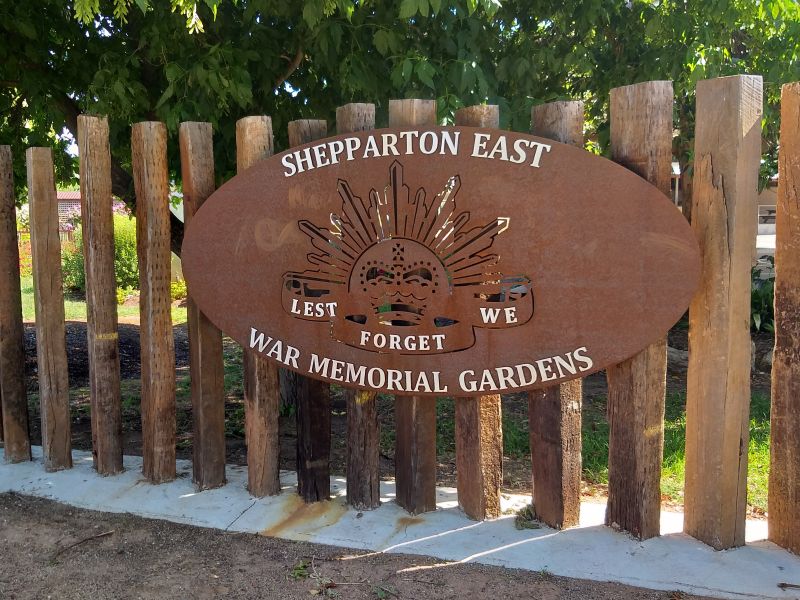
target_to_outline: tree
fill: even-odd
[[[234,174],[234,120],[248,114],[271,114],[279,147],[285,147],[287,121],[303,117],[333,118],[336,106],[352,101],[370,101],[378,104],[378,125],[386,124],[388,99],[395,97],[437,98],[441,120],[448,123],[459,106],[487,102],[500,104],[503,126],[527,131],[531,105],[560,98],[581,98],[587,102],[590,147],[604,153],[608,140],[607,96],[612,87],[652,79],[673,79],[676,92],[677,154],[684,165],[690,162],[693,130],[694,86],[698,79],[736,73],[759,73],[765,76],[765,177],[776,169],[779,85],[799,78],[800,6],[792,0],[565,0],[560,3],[538,0],[404,0],[395,3],[372,0],[208,0],[196,3],[189,0],[40,0],[36,3],[8,2],[0,6],[0,107],[0,142],[14,145],[18,184],[22,184],[24,146],[54,142],[63,128],[75,135],[77,115],[83,111],[110,116],[114,191],[136,210],[130,176],[130,123],[140,120],[164,120],[171,134],[170,160],[176,179],[179,175],[175,134],[181,120],[205,120],[215,124],[217,171],[221,179]],[[75,178],[75,164],[57,141],[58,179],[68,181]],[[175,222],[173,240],[176,250],[181,238],[181,225]]]

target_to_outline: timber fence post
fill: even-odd
[[[72,467],[68,378],[65,327],[65,319],[57,200],[51,148],[28,148],[26,155],[30,213],[31,241],[36,319],[37,355],[43,455],[46,470],[51,471]]]
[[[532,466],[533,502],[536,517],[549,526],[558,528],[578,526],[580,511],[581,476],[582,472],[581,440],[582,380],[576,379],[558,385],[529,392],[529,419]],[[584,144],[584,104],[580,101],[559,101],[532,107],[531,113],[531,134],[543,137],[582,148]]]
[[[13,176],[12,154],[10,146],[0,145],[0,421],[0,438],[4,445],[4,460],[10,463],[26,461],[31,459],[28,406],[25,373],[24,332],[21,299],[18,241]]]
[[[279,368],[271,362],[259,358],[257,353],[243,346],[244,393],[245,403],[245,435],[247,447],[248,489],[253,496],[260,497],[279,494],[281,490],[280,481],[280,447],[279,426],[280,404],[280,383]],[[240,119],[236,125],[237,172],[241,173],[258,161],[273,155],[273,135],[271,119],[266,116],[252,116]]]
[[[771,451],[768,493],[768,517],[769,539],[795,553],[800,553],[800,428],[800,364],[797,359],[800,354],[800,280],[800,189],[797,185],[800,180],[800,81],[782,86],[778,192],[776,223],[775,335],[776,339],[772,369],[770,447]]]
[[[190,361],[191,392],[193,419],[193,481],[200,490],[215,488],[225,484],[225,406],[222,334],[200,310],[193,298],[189,286],[187,303]],[[184,206],[184,221],[186,228],[191,227],[192,218],[215,189],[215,180],[212,124],[204,122],[182,122],[179,128],[179,136]]]
[[[172,328],[170,287],[171,275],[169,190],[167,159],[167,130],[162,122],[140,122],[132,126],[132,163],[137,205],[137,241],[140,281],[140,325],[142,390],[141,394],[143,473],[153,484],[174,480],[176,474],[175,430],[176,426],[174,341]]]
[[[500,517],[500,489],[503,477],[503,443],[501,398],[499,394],[478,397],[455,397],[455,421],[457,488],[459,505],[467,516],[476,520]],[[499,129],[499,105],[477,105],[456,110],[455,125]]]
[[[664,420],[666,385],[666,338],[662,338],[627,360],[607,369],[609,438],[609,496],[605,520],[607,525],[627,531],[639,539],[647,539],[659,535],[661,498],[660,478],[663,453]],[[672,155],[673,86],[671,81],[651,81],[612,89],[610,103],[612,159],[641,176],[669,197]]]
[[[346,458],[347,500],[348,504],[360,510],[377,508],[380,504],[379,446],[380,433],[376,399],[377,393],[366,390],[346,389],[347,434]],[[375,104],[351,103],[337,108],[336,117],[337,134],[350,133],[374,129],[375,123]]]
[[[398,504],[412,514],[416,514],[436,510],[436,401],[435,397],[413,396],[395,396],[395,405],[396,447],[395,451],[396,497]],[[405,128],[436,126],[436,102],[432,100],[407,99],[409,100],[389,100],[389,126],[395,128]]]
[[[702,262],[700,286],[690,305],[689,354],[687,381],[685,514],[684,531],[718,550],[744,545],[745,540],[747,452],[749,435],[751,341],[750,334],[751,272],[757,232],[757,186],[761,149],[762,77],[742,75],[701,81],[697,85],[695,156],[691,224],[700,244]]]
[[[330,499],[331,402],[330,397],[330,384],[298,374],[291,378],[296,384],[297,460],[298,492],[307,503]],[[298,120],[288,123],[289,144],[292,148],[327,136],[327,125],[325,120]]]
[[[90,365],[91,416],[94,466],[99,474],[110,475],[123,472],[123,456],[119,350],[115,268],[114,263],[114,230],[108,118],[82,115],[78,118],[78,141],[80,161],[80,176],[83,244],[86,284],[88,350]]]
[[[800,190],[793,182],[800,182],[800,82],[785,84],[781,90],[781,123],[775,251],[775,348],[772,361],[772,407],[770,415],[769,528],[769,540],[800,555],[800,487],[800,380],[800,321],[797,317],[800,313]]]

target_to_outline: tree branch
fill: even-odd
[[[281,86],[294,72],[300,65],[304,57],[304,50],[302,44],[300,44],[295,55],[290,62],[286,72],[277,80],[274,87],[277,88]]]
[[[130,173],[124,169],[118,159],[112,153],[111,160],[112,193],[121,199],[134,215],[136,214],[136,200],[132,177]],[[55,98],[56,104],[64,115],[65,121],[65,127],[69,130],[76,142],[78,138],[77,133],[78,129],[77,125],[80,109],[74,100],[66,95]],[[170,211],[171,237],[171,250],[180,257],[184,230],[184,224]]]

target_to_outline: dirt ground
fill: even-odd
[[[13,494],[0,494],[0,598],[11,600],[54,598],[87,599],[213,598],[306,599],[313,597],[336,597],[344,599],[439,599],[462,598],[609,599],[673,600],[701,598],[678,592],[659,592],[617,584],[563,578],[544,572],[537,573],[471,564],[444,563],[424,557],[395,554],[381,554],[280,540],[256,535],[228,533],[123,515],[81,510],[50,501]]]

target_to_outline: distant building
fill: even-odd
[[[57,191],[57,197],[59,221],[60,225],[69,224],[71,219],[80,215],[81,207],[81,198],[80,191]]]
[[[57,198],[59,221],[59,230],[61,241],[73,241],[74,221],[75,217],[80,217],[81,213],[81,195],[79,190],[71,191],[67,191],[57,190]],[[173,253],[171,257],[171,280],[182,280],[183,278],[180,258]],[[183,219],[183,203],[181,202],[176,206],[170,206],[171,211],[182,221]]]

